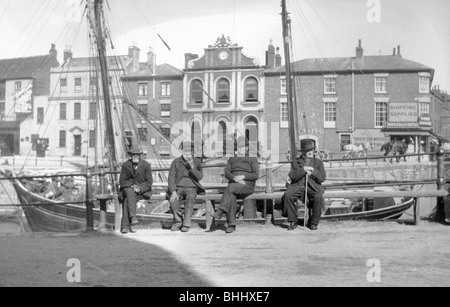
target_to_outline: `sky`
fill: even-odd
[[[401,45],[401,53],[404,58],[423,64],[435,69],[434,85],[439,85],[441,89],[450,91],[450,10],[449,0],[287,0],[292,26],[293,59],[354,56],[358,40],[361,39],[365,55],[391,55],[395,46]],[[284,57],[281,22],[281,0],[108,0],[109,5],[106,14],[116,55],[127,54],[129,45],[137,45],[141,50],[141,61],[146,61],[146,54],[150,47],[154,48],[157,55],[157,64],[167,63],[179,68],[184,68],[184,53],[203,54],[204,50],[223,34],[242,47],[246,55],[259,58],[263,65],[267,48],[271,40]],[[0,59],[47,54],[51,44],[55,42],[61,62],[63,50],[69,46],[76,57],[89,55],[86,21],[79,16],[83,8],[78,0],[0,0]],[[167,49],[158,38],[156,32],[166,41],[171,50]]]

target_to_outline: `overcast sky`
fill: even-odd
[[[394,46],[401,45],[401,53],[404,58],[426,65],[436,70],[434,84],[439,84],[442,89],[450,90],[450,10],[450,0],[288,0],[288,9],[291,14],[293,35],[294,59],[321,57],[339,57],[354,56],[358,39],[362,39],[365,55],[392,54]],[[270,40],[283,51],[281,32],[280,0],[109,0],[108,19],[116,54],[127,54],[128,46],[134,43],[141,47],[141,61],[146,61],[146,53],[151,45],[156,49],[158,64],[169,63],[181,69],[184,65],[184,53],[203,54],[203,49],[214,43],[218,37],[224,34],[243,47],[246,55],[257,57],[264,63],[264,53]],[[60,60],[65,47],[70,44],[75,56],[87,56],[89,51],[87,45],[87,29],[84,21],[80,23],[74,16],[81,0],[0,0],[0,59],[44,54],[48,52],[51,43],[55,43],[59,52]],[[156,37],[156,32],[162,36],[170,47],[170,52]],[[377,3],[380,4],[379,15],[371,13],[377,12]]]

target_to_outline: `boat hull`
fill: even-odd
[[[29,191],[17,180],[11,180],[16,191],[31,230],[34,232],[74,232],[86,230],[86,209],[83,205],[65,204],[50,200]],[[320,219],[329,221],[344,220],[382,220],[396,218],[400,216],[413,205],[415,200],[411,199],[402,203],[380,209],[361,212],[355,212],[343,214],[323,215]],[[164,226],[169,226],[172,222],[172,216],[169,211],[164,213],[137,214],[141,226],[151,226],[152,224],[159,223]],[[202,225],[206,225],[206,219],[204,215],[201,211],[197,211],[192,218],[192,222]],[[114,212],[107,212],[106,223],[107,228],[113,229],[115,218]],[[251,222],[258,223],[266,223],[266,218],[258,218],[256,219],[238,219],[239,223]],[[94,209],[94,225],[98,225],[100,220],[100,213],[99,209]],[[273,217],[273,223],[284,223],[287,219],[283,217]],[[227,222],[224,218],[217,223],[222,224]]]

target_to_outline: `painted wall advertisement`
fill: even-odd
[[[419,112],[417,103],[389,103],[389,118],[388,127],[418,127],[419,125],[418,118],[419,120]]]
[[[12,93],[10,97],[8,99],[14,106],[15,113],[20,113],[31,114],[32,112],[32,82],[30,82],[23,90],[16,92]]]

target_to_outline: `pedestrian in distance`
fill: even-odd
[[[174,160],[171,165],[169,172],[168,185],[168,192],[170,199],[170,205],[173,215],[173,222],[172,231],[177,231],[188,232],[191,226],[192,221],[191,220],[196,199],[198,194],[204,194],[205,191],[200,182],[203,177],[202,164],[200,159],[193,156],[193,144],[190,142],[185,142],[181,144],[182,156]],[[185,201],[184,216],[182,210],[181,201]]]
[[[143,152],[138,147],[133,145],[128,152],[130,159],[123,164],[122,167],[119,179],[120,191],[122,203],[123,214],[121,224],[121,232],[124,234],[134,232],[131,227],[140,224],[136,216],[137,206],[137,202],[141,200],[148,200],[151,198],[152,186],[153,182],[152,171],[150,163],[142,159]]]

